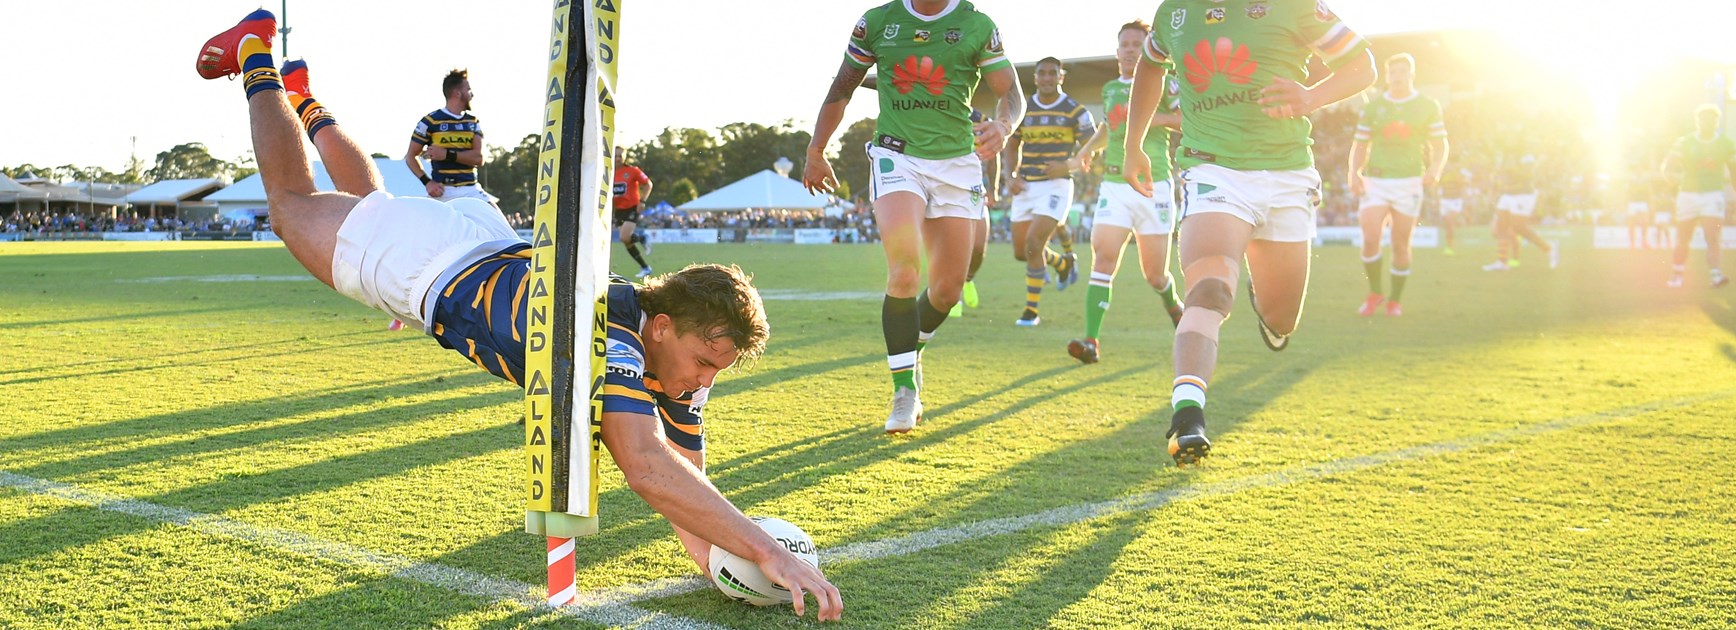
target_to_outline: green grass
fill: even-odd
[[[1736,624],[1736,317],[1731,291],[1665,290],[1662,253],[1570,249],[1563,269],[1482,274],[1487,248],[1419,252],[1402,319],[1355,317],[1364,287],[1354,249],[1317,250],[1307,313],[1290,350],[1273,355],[1260,344],[1244,300],[1226,326],[1209,411],[1216,451],[1206,467],[1177,471],[1165,457],[1171,327],[1128,255],[1105,330],[1103,363],[1081,367],[1064,354],[1065,341],[1082,333],[1082,289],[1046,293],[1043,327],[1012,327],[1023,301],[1021,267],[998,245],[979,280],[985,304],[946,326],[925,355],[927,417],[914,435],[889,439],[880,432],[888,396],[877,300],[767,301],[774,336],[763,360],[723,377],[707,408],[711,479],[746,512],[790,519],[826,549],[1168,490],[1180,496],[1155,508],[983,537],[893,556],[823,565],[845,595],[847,627],[1721,627]],[[0,373],[0,471],[528,584],[542,581],[543,541],[522,532],[520,395],[419,334],[385,332],[386,319],[307,279],[282,247],[247,244],[0,243],[0,331],[8,341]],[[515,603],[453,592],[380,570],[0,486],[0,627],[503,627],[587,624]],[[880,291],[884,265],[875,246],[663,246],[652,259],[664,271],[689,260],[736,261],[771,295]],[[605,466],[602,533],[577,546],[581,591],[695,574],[667,527]],[[730,627],[805,626],[786,611],[745,608],[709,590],[638,602],[641,608]],[[163,279],[246,274],[264,280],[220,282]]]

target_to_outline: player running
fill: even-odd
[[[1023,119],[1024,98],[993,21],[966,0],[895,0],[867,11],[854,26],[843,62],[820,110],[804,167],[803,184],[811,191],[832,192],[838,181],[823,152],[842,119],[847,102],[870,68],[877,68],[879,107],[874,140],[867,146],[875,216],[888,262],[887,294],[883,302],[882,322],[894,392],[885,428],[888,433],[910,432],[920,419],[920,354],[960,297],[977,231],[983,227],[984,205],[982,162],[1000,151],[1015,121]],[[998,106],[992,119],[972,125],[969,104],[980,78],[998,96]],[[928,288],[919,292],[923,249],[928,256]]]
[[[1677,230],[1671,279],[1667,282],[1670,288],[1684,287],[1687,259],[1695,228],[1699,226],[1706,245],[1706,262],[1709,269],[1709,287],[1723,287],[1730,281],[1721,272],[1721,250],[1722,224],[1726,211],[1724,188],[1726,180],[1736,185],[1736,142],[1721,132],[1721,111],[1708,103],[1695,111],[1696,132],[1681,137],[1674,144],[1663,165],[1665,175],[1679,184],[1675,215]]]
[[[1168,451],[1178,465],[1195,463],[1209,454],[1204,412],[1207,386],[1215,368],[1221,323],[1230,315],[1244,255],[1250,274],[1249,295],[1263,341],[1274,351],[1283,350],[1298,322],[1305,296],[1321,181],[1313,166],[1308,114],[1361,92],[1373,82],[1376,70],[1367,43],[1332,13],[1323,0],[1274,0],[1234,5],[1217,0],[1166,0],[1159,8],[1132,86],[1123,178],[1139,193],[1150,197],[1154,191],[1151,163],[1143,150],[1152,116],[1162,102],[1166,64],[1173,64],[1187,79],[1181,91],[1182,134],[1176,162],[1181,170],[1183,210],[1179,243],[1186,304],[1173,345],[1175,374]],[[1302,85],[1311,54],[1325,64],[1331,74],[1313,85]]]
[[[1365,318],[1375,314],[1384,301],[1387,316],[1402,316],[1400,300],[1412,266],[1411,238],[1420,214],[1425,193],[1439,181],[1448,156],[1447,132],[1438,102],[1417,92],[1414,87],[1415,59],[1409,54],[1399,54],[1387,59],[1388,90],[1362,109],[1349,158],[1349,188],[1360,199],[1359,218],[1362,234],[1362,259],[1370,292],[1357,313]],[[1382,230],[1390,222],[1393,259],[1391,265],[1392,284],[1390,294],[1381,293],[1381,256]]]
[[[619,231],[619,239],[628,253],[640,267],[637,277],[642,278],[650,276],[653,272],[636,244],[645,244],[645,253],[650,253],[651,245],[644,235],[636,232],[636,225],[644,208],[644,204],[653,187],[652,181],[640,168],[626,163],[624,147],[617,146],[614,151],[613,224]]]
[[[1040,324],[1039,310],[1042,290],[1048,279],[1047,265],[1055,268],[1059,288],[1063,290],[1077,280],[1077,257],[1072,251],[1067,223],[1074,199],[1073,169],[1078,165],[1070,160],[1074,150],[1094,128],[1092,117],[1085,107],[1061,90],[1066,74],[1061,62],[1052,56],[1037,62],[1034,73],[1037,90],[1028,100],[1020,127],[1009,140],[1006,149],[1012,201],[1009,212],[1013,235],[1013,252],[1016,259],[1026,263],[1026,306],[1015,325],[1030,327]],[[1069,237],[1063,240],[1068,251],[1059,255],[1046,245],[1058,228]]]
[[[1169,245],[1175,222],[1168,139],[1168,130],[1180,128],[1179,99],[1180,85],[1172,78],[1166,79],[1162,105],[1151,120],[1158,129],[1148,134],[1143,150],[1151,161],[1153,195],[1143,197],[1121,178],[1124,161],[1129,97],[1141,51],[1151,27],[1137,20],[1120,26],[1116,56],[1120,76],[1104,85],[1102,95],[1106,118],[1079,153],[1077,160],[1082,170],[1088,169],[1094,154],[1105,150],[1105,178],[1100,185],[1091,236],[1093,253],[1092,268],[1085,300],[1085,337],[1068,342],[1069,355],[1088,365],[1099,361],[1101,348],[1099,338],[1104,316],[1111,303],[1112,287],[1128,239],[1134,237],[1144,278],[1160,295],[1173,326],[1179,323],[1183,310],[1169,267]]]
[[[241,75],[247,96],[253,145],[272,211],[272,227],[289,251],[313,276],[344,295],[416,325],[485,370],[517,384],[524,374],[525,302],[530,248],[491,205],[473,196],[447,202],[386,194],[374,165],[306,89],[306,65],[292,68],[302,74],[298,91],[286,93],[270,52],[277,20],[262,8],[201,46],[195,69],[205,79]],[[670,521],[693,562],[704,572],[712,543],[755,561],[768,577],[792,590],[798,615],[805,609],[803,592],[815,595],[820,620],[838,620],[843,607],[838,593],[817,569],[796,557],[736,509],[705,479],[701,408],[718,373],[761,352],[769,333],[760,299],[746,276],[733,266],[697,265],[638,286],[617,280],[608,287],[609,367],[603,388],[602,439],[633,491]],[[317,192],[301,137],[305,129],[339,192]]]
[[[1441,254],[1447,256],[1455,256],[1456,232],[1465,215],[1465,198],[1467,194],[1467,177],[1464,171],[1455,169],[1443,171],[1439,186],[1439,208],[1440,220],[1444,235],[1444,246]]]
[[[1529,224],[1536,208],[1538,196],[1535,186],[1536,174],[1536,160],[1529,154],[1515,160],[1509,157],[1498,172],[1500,196],[1496,208],[1495,236],[1497,245],[1497,260],[1483,267],[1483,271],[1505,271],[1518,266],[1517,256],[1520,236],[1545,251],[1551,269],[1559,266],[1560,248],[1544,241]]]

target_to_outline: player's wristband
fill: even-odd
[[[420,181],[425,185],[431,182],[431,178],[425,174],[419,176]]]

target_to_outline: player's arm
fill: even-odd
[[[1682,143],[1679,139],[1667,154],[1660,167],[1660,171],[1665,180],[1672,185],[1680,185],[1682,178]]]
[[[810,144],[807,149],[803,177],[803,183],[810,193],[821,192],[829,193],[837,189],[837,179],[824,153],[825,149],[841,122],[850,99],[865,78],[869,65],[857,65],[846,59],[841,65],[827,94],[817,117]]]
[[[708,482],[695,462],[677,452],[664,438],[657,418],[646,414],[626,412],[605,412],[602,416],[602,440],[625,477],[629,487],[682,533],[703,532],[702,540],[714,544],[755,563],[772,580],[790,589],[795,598],[795,611],[804,613],[803,591],[813,593],[819,604],[819,620],[838,620],[843,606],[837,590],[817,569],[799,559],[742,514]]]
[[[1011,183],[1015,195],[1022,192],[1023,180],[1019,175],[1022,168],[1022,135],[1015,132],[1005,139],[1006,146],[1004,150],[995,154],[994,158],[1003,164],[1002,176]]]
[[[1439,182],[1446,166],[1450,152],[1450,143],[1445,135],[1428,138],[1427,144],[1429,164],[1427,166],[1425,174],[1425,186],[1431,187]]]
[[[1129,115],[1124,143],[1123,178],[1134,190],[1147,197],[1151,197],[1153,189],[1149,157],[1144,152],[1144,144],[1164,93],[1168,57],[1157,48],[1154,39],[1148,38],[1143,60],[1137,65],[1130,90]]]
[[[639,183],[639,198],[642,203],[648,200],[653,188],[653,181],[640,169],[639,174],[640,185]]]
[[[1089,170],[1091,162],[1096,154],[1104,150],[1107,146],[1109,133],[1107,123],[1099,123],[1093,133],[1074,155],[1073,161],[1078,164],[1081,170]]]
[[[446,149],[447,155],[453,160],[465,165],[473,167],[479,167],[484,163],[483,134],[475,133],[472,148],[467,150]]]
[[[426,194],[432,197],[440,197],[444,191],[443,185],[432,180],[422,167],[419,158],[424,152],[428,145],[428,140],[421,133],[422,125],[418,125],[418,134],[414,134],[410,142],[409,147],[403,159],[411,173],[424,184]]]
[[[1352,146],[1348,156],[1348,184],[1351,194],[1359,197],[1365,194],[1367,185],[1363,171],[1367,163],[1371,150],[1372,128],[1375,122],[1371,119],[1369,107],[1365,107],[1359,117],[1354,133]]]
[[[982,80],[999,99],[993,119],[975,125],[977,152],[981,159],[989,159],[992,154],[1000,152],[1008,142],[1008,138],[1018,122],[1023,121],[1025,114],[1025,99],[1016,72],[1010,64],[983,73]],[[1016,154],[1008,160],[1017,160]],[[1012,168],[1017,169],[1016,163]]]
[[[1372,85],[1376,77],[1375,62],[1371,51],[1363,50],[1360,54],[1353,57],[1333,69],[1327,77],[1311,86],[1304,86],[1294,81],[1281,77],[1274,79],[1273,84],[1262,89],[1262,97],[1258,102],[1263,108],[1265,113],[1272,118],[1287,118],[1304,117],[1320,109],[1358,94]]]

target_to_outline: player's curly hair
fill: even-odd
[[[461,83],[467,80],[467,69],[452,69],[444,78],[442,84],[442,97],[450,97],[453,91],[459,87]]]
[[[1137,19],[1124,24],[1117,30],[1117,35],[1127,30],[1136,30],[1142,33],[1150,33],[1151,29],[1143,20]]]
[[[640,305],[647,315],[668,314],[675,323],[678,333],[698,331],[707,341],[726,337],[734,342],[740,360],[751,361],[760,356],[769,337],[769,327],[760,296],[751,283],[751,277],[735,265],[693,264],[677,272],[647,279],[639,293]]]

